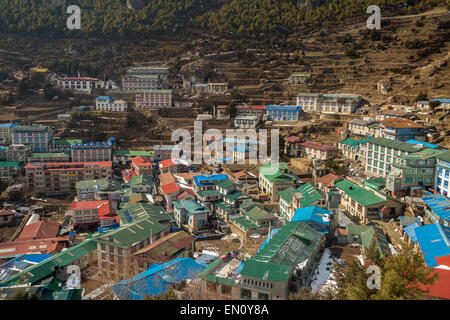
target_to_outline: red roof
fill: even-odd
[[[446,255],[448,256],[439,257],[435,257],[436,260],[439,266],[445,266],[450,267],[450,255]]]
[[[333,149],[333,147],[321,144],[314,142],[308,141],[300,144],[302,145],[302,146],[311,148],[323,151],[327,151]]]
[[[163,169],[174,166],[175,165],[177,164],[171,159],[167,159],[159,162],[159,166],[162,170]]]
[[[112,210],[109,201],[105,201],[105,203],[100,205],[98,208],[98,219],[101,220],[108,219],[112,218],[115,214],[115,212],[112,212]]]
[[[0,257],[4,257],[15,256],[25,254],[37,253],[44,254],[54,253],[59,252],[66,247],[66,244],[69,240],[69,236],[53,238],[42,239],[28,240],[17,240],[13,242],[5,243],[0,243]]]
[[[347,230],[343,228],[338,228],[337,231],[338,235],[347,235]]]
[[[184,191],[179,195],[176,197],[181,200],[182,199],[186,196],[189,195],[191,195],[195,197],[196,196],[195,192],[191,189],[181,189]]]
[[[41,221],[25,226],[17,239],[18,240],[33,239],[37,239],[56,238],[59,228],[59,223],[56,222]]]
[[[100,80],[96,78],[86,77],[65,77],[67,78],[63,78],[63,80],[76,81],[76,80],[81,81],[98,81]]]
[[[285,141],[293,143],[296,142],[298,142],[302,139],[299,137],[295,136],[291,136],[286,138],[285,137]]]
[[[71,205],[69,210],[80,210],[95,209],[106,204],[109,206],[108,201],[102,200],[98,201],[73,201]]]
[[[176,183],[172,183],[165,185],[161,186],[161,188],[164,194],[169,195],[167,194],[171,194],[180,190],[180,189]]]
[[[0,212],[0,216],[3,216],[14,215],[14,212],[8,209],[4,208],[5,209],[1,209]]]
[[[97,167],[101,168],[108,167],[112,167],[112,161],[107,161],[105,162],[80,162],[58,163],[48,163],[36,162],[28,163],[25,167],[25,169],[34,168],[43,168],[54,171],[55,170],[80,170],[88,168]]]
[[[423,285],[422,289],[429,289],[429,292],[425,295],[432,297],[444,299],[450,299],[450,270],[438,268],[434,268],[434,270],[433,274],[437,274],[439,275],[439,279],[435,281],[432,285],[424,286]]]
[[[137,157],[131,158],[132,163],[138,167],[143,166],[149,166],[153,165],[153,163],[149,161],[145,158],[141,156]]]
[[[386,127],[395,128],[424,128],[424,125],[422,124],[417,123],[409,119],[401,118],[389,118],[382,121],[382,122]]]
[[[317,182],[318,183],[324,184],[327,188],[328,187],[334,186],[335,181],[342,178],[333,174],[328,174],[318,179]]]
[[[241,109],[245,109],[262,110],[266,110],[267,108],[267,106],[259,105],[250,105],[252,106],[244,105],[239,105],[241,106],[236,106],[236,108]]]

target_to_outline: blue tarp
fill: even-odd
[[[17,273],[22,271],[51,257],[51,254],[26,254],[17,257],[4,263],[4,264],[0,265],[0,281],[7,279]]]
[[[414,229],[417,237],[418,242],[424,257],[427,267],[438,267],[435,257],[441,257],[445,256],[450,255],[450,228],[444,226],[440,224],[432,224],[423,226]]]
[[[270,233],[267,238],[264,242],[259,249],[257,253],[259,253],[267,244],[279,230],[280,229],[273,229]]]
[[[437,195],[423,197],[422,199],[433,212],[443,220],[446,221],[450,221],[450,199],[440,194],[435,194]]]
[[[176,283],[188,279],[194,279],[205,267],[197,263],[191,258],[178,258],[163,264],[161,263],[154,264],[148,269],[142,273],[137,275],[132,278],[120,282],[113,286],[113,290],[118,296],[128,300],[141,300],[147,296],[158,296],[165,293],[171,283]]]
[[[316,206],[308,206],[310,207],[298,208],[296,211],[291,221],[293,222],[302,221],[308,224],[312,227],[318,231],[322,233],[328,233],[329,231],[330,222],[333,216],[333,212]]]
[[[441,146],[433,144],[412,139],[411,140],[407,140],[406,142],[412,144],[421,144],[425,146],[426,147],[433,149],[439,148]]]
[[[416,243],[418,242],[416,234],[415,229],[419,227],[419,224],[415,223],[412,224],[408,226],[403,229],[408,236],[414,242],[412,243]]]

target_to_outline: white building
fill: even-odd
[[[95,78],[87,77],[66,77],[61,80],[59,86],[64,89],[69,90],[78,91],[90,94],[92,90],[98,88],[102,88],[102,84],[100,80]]]
[[[307,93],[299,93],[297,96],[297,105],[302,106],[303,112],[312,112],[321,113],[336,114],[340,113],[345,114],[350,114],[354,113],[361,102],[361,96],[357,95],[347,94],[329,94]]]
[[[356,135],[366,137],[377,137],[378,135],[378,124],[371,118],[365,118],[363,119],[355,119],[349,122],[348,129],[353,135]]]
[[[257,116],[236,116],[234,120],[234,124],[235,128],[245,128],[249,129],[250,128],[255,128],[259,120],[259,117]]]
[[[96,98],[96,110],[107,111],[125,112],[127,110],[128,106],[125,100],[116,100],[115,98],[108,96],[100,96]]]

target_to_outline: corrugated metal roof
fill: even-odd
[[[435,258],[450,255],[450,228],[444,226],[440,224],[429,224],[416,228],[415,232],[427,266],[430,267],[437,267],[438,264]]]

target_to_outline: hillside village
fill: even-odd
[[[132,53],[111,63],[97,62],[95,50],[65,46],[63,56],[87,58],[82,51],[91,53],[95,71],[59,72],[25,56],[34,49],[36,39],[12,41],[18,50],[2,49],[12,40],[6,38],[0,49],[0,80],[0,300],[9,300],[25,289],[39,300],[143,300],[163,298],[194,300],[288,300],[309,290],[309,298],[326,293],[339,283],[337,272],[352,265],[355,258],[364,266],[370,263],[366,256],[376,251],[383,260],[410,247],[438,279],[432,285],[424,286],[426,299],[450,299],[450,95],[448,73],[448,14],[438,7],[423,14],[391,18],[379,39],[359,25],[348,32],[348,26],[334,40],[325,28],[302,40],[302,52],[290,53],[247,48],[244,55],[236,50],[208,52],[196,52],[201,42],[181,54],[159,52],[159,59],[137,59]],[[211,140],[194,139],[199,124],[203,135],[213,129],[223,134],[217,142],[231,145],[231,158],[219,158],[213,163],[193,163],[188,157],[174,158],[174,153],[186,153],[172,136],[178,128],[191,135],[203,153]],[[398,41],[398,36],[411,36],[411,23],[422,29],[421,41],[426,41],[431,50],[411,52],[413,44]],[[279,131],[279,140],[262,140],[250,131]],[[268,150],[255,164],[249,161],[254,151]],[[274,145],[279,145],[279,162],[274,154],[266,155]],[[243,136],[227,136],[229,129],[243,130]],[[367,37],[374,37],[370,48],[359,47]],[[50,49],[44,44],[38,54]],[[108,64],[108,73],[101,63]]]

